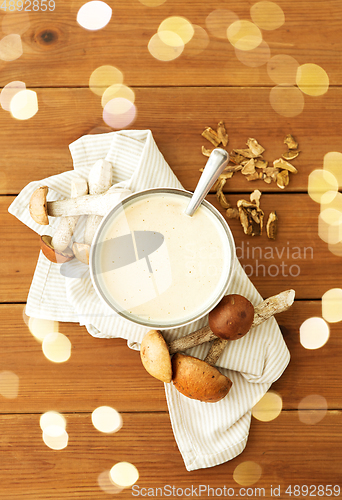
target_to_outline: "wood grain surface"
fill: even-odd
[[[342,152],[342,40],[340,34],[342,7],[341,1],[276,0],[285,15],[285,23],[277,29],[261,31],[270,51],[271,62],[252,67],[241,63],[239,52],[208,23],[208,17],[217,9],[233,11],[240,19],[251,20],[252,1],[215,2],[168,0],[156,8],[143,5],[147,0],[106,1],[114,11],[110,22],[101,31],[84,30],[75,19],[84,0],[56,0],[54,11],[11,12],[9,0],[0,6],[0,89],[13,81],[22,81],[37,94],[39,110],[30,120],[16,120],[8,111],[0,108],[0,344],[0,500],[20,500],[132,498],[134,490],[102,490],[98,478],[120,460],[134,464],[140,473],[135,496],[186,498],[199,496],[211,500],[231,488],[226,496],[287,499],[299,496],[342,497],[332,486],[342,486],[341,322],[329,324],[330,337],[321,349],[305,349],[300,342],[300,327],[307,318],[322,317],[322,295],[331,288],[341,288],[342,262],[318,236],[319,205],[308,196],[308,177],[313,170],[323,168],[325,154],[332,151]],[[285,151],[284,137],[291,132],[299,143],[300,155],[293,162],[299,173],[290,175],[290,184],[283,190],[262,181],[250,182],[239,172],[223,188],[232,207],[240,199],[247,199],[254,189],[262,190],[261,205],[266,217],[275,209],[280,220],[277,240],[269,240],[266,235],[247,237],[238,220],[229,219],[239,261],[263,298],[289,288],[296,290],[296,301],[290,310],[276,317],[291,355],[290,365],[272,387],[282,399],[282,411],[276,419],[265,423],[253,417],[247,447],[239,457],[213,468],[187,472],[172,431],[163,384],[148,375],[141,364],[139,352],[129,349],[125,340],[94,338],[79,324],[59,323],[59,329],[72,343],[71,356],[67,363],[50,363],[42,352],[42,345],[31,335],[23,313],[39,253],[39,237],[7,212],[10,204],[27,183],[73,169],[68,145],[83,135],[113,131],[104,121],[101,98],[88,88],[91,73],[101,65],[111,65],[122,71],[124,84],[134,91],[137,114],[129,129],[150,129],[162,154],[186,190],[194,190],[206,161],[200,148],[212,146],[200,135],[206,126],[214,127],[223,119],[229,135],[228,151],[244,147],[248,138],[256,138],[265,149],[264,158],[271,163]],[[293,58],[298,65],[317,64],[329,75],[329,90],[318,97],[302,94],[303,110],[295,116],[283,116],[275,111],[269,98],[276,85],[273,74],[276,58],[280,55]],[[160,62],[148,52],[148,43],[162,21],[169,16],[182,16],[207,31],[208,46],[197,55],[187,47],[175,61]],[[50,409],[64,414],[70,443],[63,451],[53,451],[43,443],[39,417]],[[116,434],[106,435],[96,431],[91,422],[91,411],[102,405],[114,406],[123,418],[123,426]],[[246,490],[233,473],[243,461],[261,466],[261,478]],[[20,33],[23,55],[9,62],[4,60],[8,47],[5,36]],[[16,374],[19,385],[17,398],[4,396],[1,377],[8,372]],[[225,215],[213,192],[206,198]],[[293,103],[285,100],[282,107],[290,114]],[[283,74],[288,77],[289,69],[282,67]]]

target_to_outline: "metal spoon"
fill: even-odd
[[[215,148],[212,152],[205,166],[196,188],[185,211],[186,215],[192,216],[199,206],[217,179],[229,162],[229,155],[227,151],[221,148]]]

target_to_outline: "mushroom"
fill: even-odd
[[[190,398],[210,403],[218,402],[226,396],[232,386],[232,381],[221,373],[218,369],[204,361],[199,359],[179,352],[173,356],[172,361],[173,383],[176,389],[184,395]]]
[[[228,393],[232,385],[231,380],[223,375],[213,366],[216,362],[229,340],[225,338],[217,338],[210,349],[204,361],[190,356],[179,353],[172,358],[173,377],[172,378],[175,388],[184,395],[190,398],[199,400],[203,402],[217,402],[224,398]],[[275,314],[285,311],[292,305],[294,298],[294,290],[289,290],[267,299],[255,308],[251,327],[257,326],[268,319]],[[229,321],[226,322],[227,326],[227,333],[222,329],[221,333],[224,337],[229,336],[232,341],[246,334],[236,335],[232,332],[232,325],[239,317],[240,307],[245,303],[234,295],[232,300],[227,301],[226,307],[232,310],[228,312]],[[235,323],[237,332],[244,332],[249,322],[244,317],[237,323]],[[221,302],[213,316],[215,320],[219,319],[218,326],[222,325],[222,321],[221,314],[226,314],[221,309]],[[249,310],[246,316],[248,316],[250,322],[250,306],[246,305]]]
[[[146,370],[153,376],[159,380],[166,383],[170,383],[172,379],[172,373],[170,355],[167,345],[160,331],[156,330],[150,330],[144,337],[141,343],[140,354],[142,363]]]
[[[112,185],[112,166],[110,162],[102,159],[96,161],[89,173],[88,180],[89,190],[89,194],[94,195],[104,194]],[[73,251],[77,259],[83,263],[89,265],[89,259],[90,247],[97,228],[101,221],[103,216],[91,214],[87,217],[84,236],[84,242],[82,243],[74,242],[73,247]]]
[[[108,190],[112,184],[112,164],[105,160],[98,160],[93,166],[89,173],[88,181],[89,187],[89,194],[95,195],[102,194]],[[96,230],[102,219],[102,216],[96,215],[89,215],[87,219],[86,224],[84,239],[84,244],[91,245]]]
[[[169,375],[166,380],[159,377],[160,372],[173,373],[172,379],[176,388],[186,396],[208,402],[216,402],[227,394],[231,386],[231,381],[225,377],[213,366],[222,352],[221,339],[211,331],[209,325],[180,339],[175,340],[167,344],[159,331],[153,330],[146,334],[141,344],[141,356],[144,367],[154,377],[165,382],[170,382]],[[214,324],[221,333],[232,340],[240,338],[248,332],[250,328],[257,326],[275,314],[285,311],[292,305],[295,293],[293,290],[288,290],[267,299],[254,308],[248,300],[235,294],[224,297],[210,314],[211,318],[215,318]],[[177,354],[173,357],[171,363],[170,355],[195,346],[214,339],[220,342],[220,349],[210,349],[204,361],[184,354]],[[233,312],[236,308],[236,304],[245,304],[248,310],[245,317],[241,319],[243,326],[234,331],[232,330]],[[192,365],[195,374],[202,368],[200,385],[190,385],[187,374],[190,369]],[[223,317],[229,317],[226,333],[222,332]],[[208,393],[211,379],[215,384],[215,391]],[[224,312],[223,303],[228,311]],[[192,380],[196,380],[199,378],[195,375]],[[234,296],[234,305],[230,298]],[[251,310],[254,314],[251,321]],[[201,394],[201,386],[204,390]]]
[[[30,201],[30,214],[35,222],[48,225],[48,216],[58,217],[61,216],[74,216],[87,215],[91,214],[104,216],[113,206],[117,202],[118,194],[118,190],[108,190],[107,192],[100,195],[86,195],[68,199],[52,201],[47,201],[48,186],[40,186],[32,195]],[[125,189],[121,191],[124,193]]]
[[[74,254],[68,246],[71,240],[75,228],[79,218],[79,216],[65,216],[60,219],[59,224],[53,237],[46,235],[41,236],[41,249],[43,253],[51,262],[58,263],[64,263],[74,258]],[[88,190],[88,185],[86,179],[78,178],[71,181],[71,196],[74,198],[87,194]],[[40,194],[43,191],[39,190]]]

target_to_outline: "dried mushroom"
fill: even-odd
[[[295,173],[295,175],[298,171],[293,165],[286,161],[282,158],[279,158],[273,162],[274,167],[277,168],[287,170],[292,173]]]
[[[245,175],[254,174],[255,172],[255,162],[253,158],[250,159],[250,160],[246,162],[241,170],[241,173]]]
[[[297,142],[291,134],[289,134],[285,137],[284,142],[288,147],[288,149],[293,150],[297,150],[298,146],[298,144]]]
[[[202,154],[205,156],[209,157],[210,155],[213,150],[214,149],[208,149],[203,146],[202,147]]]
[[[287,170],[281,170],[277,175],[277,184],[279,188],[284,189],[289,183],[289,171]]]
[[[249,138],[246,144],[252,153],[256,157],[260,156],[265,150],[256,140],[257,139]]]
[[[269,215],[266,226],[266,232],[269,239],[275,240],[276,238],[278,227],[278,219],[277,215],[275,211],[272,211]]]
[[[205,138],[215,146],[213,147],[217,147],[221,142],[221,141],[216,131],[214,131],[211,127],[207,127],[202,133],[202,136]]]
[[[223,146],[226,147],[228,143],[229,140],[228,135],[226,130],[225,125],[223,121],[220,121],[218,124],[217,130],[217,134]]]
[[[262,234],[263,222],[264,217],[264,213],[256,203],[253,203],[246,200],[238,200],[237,205],[240,217],[240,221],[243,228],[245,234],[253,236]]]
[[[238,219],[240,218],[239,211],[237,208],[228,208],[226,212],[226,216],[231,219],[236,218],[234,219]]]
[[[283,154],[282,153],[282,157],[286,160],[290,161],[298,157],[298,156],[300,152],[299,150],[289,150]]]

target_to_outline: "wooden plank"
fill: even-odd
[[[0,371],[14,372],[19,378],[19,392],[15,399],[7,399],[0,395],[0,413],[42,413],[49,410],[55,410],[63,412],[92,412],[97,406],[110,405],[124,412],[158,412],[167,410],[163,384],[149,375],[141,365],[139,353],[128,348],[125,339],[105,339],[93,338],[84,327],[70,323],[60,323],[59,328],[72,342],[72,351],[70,359],[66,363],[58,364],[49,362],[43,355],[40,343],[33,337],[23,321],[23,305],[0,305],[2,360]],[[329,409],[342,409],[341,394],[340,360],[342,355],[341,323],[330,324],[330,338],[322,348],[315,350],[307,350],[300,344],[299,329],[302,323],[310,317],[322,317],[321,303],[317,301],[296,301],[289,312],[276,316],[291,354],[291,361],[281,378],[271,387],[282,396],[284,410],[297,409],[299,404],[305,397],[315,394],[325,398]],[[314,401],[309,407],[317,409]]]
[[[231,461],[212,468],[187,472],[175,442],[168,416],[164,414],[123,414],[123,428],[114,435],[102,435],[92,427],[90,414],[65,414],[70,444],[62,451],[53,451],[43,443],[38,415],[5,415],[0,418],[1,431],[0,446],[2,459],[0,489],[3,498],[14,500],[77,499],[99,499],[105,497],[98,484],[98,476],[119,461],[126,461],[135,465],[140,475],[135,487],[135,492],[145,493],[159,498],[163,498],[168,486],[175,487],[173,498],[186,498],[190,496],[185,488],[197,489],[197,496],[208,500],[220,496],[218,488],[232,488],[230,496],[247,496],[247,487],[235,482],[233,475],[236,467],[244,462],[253,461],[263,469],[260,479],[251,486],[249,492],[253,498],[263,497],[270,498],[271,488],[280,487],[278,498],[285,499],[290,497],[285,492],[289,485],[311,486],[318,497],[318,485],[334,485],[340,484],[341,412],[329,412],[322,421],[315,425],[305,425],[299,421],[297,412],[284,412],[275,420],[268,423],[253,421],[247,446],[243,453]],[[134,494],[130,488],[116,495],[121,499],[131,498]],[[199,496],[200,484],[203,488]]]
[[[323,156],[330,151],[342,151],[341,127],[342,89],[332,87],[326,95],[317,98],[305,97],[305,108],[301,114],[293,118],[285,118],[277,114],[269,104],[269,88],[198,88],[135,88],[137,113],[137,119],[129,128],[150,129],[160,150],[172,169],[186,189],[194,190],[199,178],[199,169],[205,165],[206,159],[201,152],[201,146],[212,146],[200,135],[206,126],[216,127],[219,120],[225,120],[230,138],[228,150],[245,147],[246,140],[250,137],[256,138],[266,149],[264,156],[266,160],[271,162],[280,156],[286,149],[283,141],[286,134],[291,133],[297,138],[302,152],[294,162],[299,171],[298,175],[291,175],[291,181],[285,192],[307,190],[308,176],[312,170],[323,167]],[[72,169],[72,163],[68,145],[80,137],[104,126],[100,97],[95,95],[88,89],[37,89],[39,112],[29,120],[20,121],[13,119],[7,111],[0,112],[0,125],[2,133],[2,142],[0,194],[17,194],[27,183]],[[238,172],[229,183],[229,192],[247,192],[257,188],[267,192],[272,191],[279,194],[280,190],[273,182],[270,186],[262,181],[249,182]]]
[[[89,31],[80,27],[76,21],[77,13],[84,1],[78,0],[71,4],[66,0],[59,0],[53,12],[31,11],[28,26],[22,35],[24,55],[10,64],[2,63],[6,73],[2,73],[0,81],[1,87],[19,76],[30,86],[87,86],[91,72],[100,65],[111,64],[118,67],[124,74],[125,81],[130,85],[156,86],[225,85],[274,85],[268,76],[265,65],[255,68],[246,67],[237,59],[234,49],[229,42],[210,35],[210,43],[203,53],[193,57],[186,51],[175,61],[161,62],[151,56],[147,48],[149,40],[156,32],[161,21],[170,16],[183,16],[206,30],[206,17],[220,5],[207,5],[199,0],[193,0],[185,3],[180,0],[162,5],[157,8],[149,8],[134,0],[127,0],[116,5],[110,22],[102,31]],[[285,14],[285,24],[276,30],[263,30],[263,37],[271,49],[271,55],[286,54],[297,59],[300,64],[311,62],[321,65],[328,73],[333,86],[342,82],[342,71],[339,63],[342,46],[339,31],[342,16],[341,3],[337,0],[326,2],[323,10],[318,2],[282,0],[277,2]],[[224,8],[235,12],[241,19],[250,19],[250,4],[246,2],[235,2]],[[0,16],[5,18],[5,12],[1,11]]]
[[[264,297],[278,293],[280,289],[294,288],[298,298],[309,299],[319,299],[329,288],[340,287],[340,279],[342,262],[341,258],[332,254],[328,249],[328,245],[319,238],[317,229],[318,205],[305,194],[288,194],[284,193],[280,196],[275,194],[264,194],[261,200],[261,205],[267,218],[271,210],[276,210],[279,218],[279,232],[276,241],[269,240],[265,235],[253,237],[245,236],[239,221],[230,219],[229,223],[235,240],[237,255],[254,285]],[[2,271],[0,287],[0,302],[25,302],[32,278],[39,251],[39,237],[6,211],[13,197],[0,197],[0,221],[3,240],[1,252],[1,261]],[[232,207],[239,198],[247,196],[227,195]],[[214,195],[207,197],[217,208],[219,206]]]

